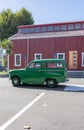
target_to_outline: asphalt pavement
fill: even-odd
[[[68,82],[63,84],[58,84],[60,85],[55,87],[57,88],[49,88],[45,86],[29,85],[17,87],[13,87],[10,81],[7,77],[2,77],[4,78],[0,78],[0,130],[24,130],[30,128],[28,129],[35,130],[60,130],[84,130],[84,93],[80,91],[64,91],[65,88],[69,86],[69,87],[72,86],[78,87],[79,86],[83,87],[84,83],[84,79],[82,78],[70,78]]]

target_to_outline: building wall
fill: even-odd
[[[27,41],[28,40],[24,40],[23,39],[19,40],[13,40],[13,45],[12,54],[13,55],[9,56],[9,69],[16,69],[25,67],[25,58],[27,51],[27,43],[26,45]],[[15,55],[17,54],[21,54],[21,66],[15,66]]]
[[[36,39],[31,39],[30,42],[30,48],[31,52],[29,53],[30,55],[30,59],[28,60],[33,60],[34,58],[34,54],[37,53],[42,53],[42,58],[52,58],[54,57],[54,53],[65,53],[65,58],[67,62],[68,67],[69,65],[69,52],[72,51],[77,51],[77,69],[80,70],[84,69],[82,66],[82,57],[81,53],[84,52],[84,37],[80,36],[82,37],[78,36],[80,37],[76,36],[78,37],[68,37],[52,38]],[[69,70],[69,67],[68,68]]]
[[[84,37],[82,36],[73,36],[69,37],[63,37],[47,38],[41,38],[25,40],[21,39],[22,40],[14,40],[13,53],[10,57],[10,64],[9,68],[11,69],[16,68],[21,68],[25,67],[28,62],[34,59],[34,54],[37,53],[42,53],[42,58],[54,58],[54,54],[57,53],[65,53],[65,58],[67,63],[68,69],[73,70],[84,70],[84,67],[82,67],[82,57],[81,53],[84,52]],[[68,52],[72,51],[70,52],[75,51],[77,52],[77,68],[69,68],[70,60],[70,53]],[[21,66],[17,67],[18,66],[14,66],[14,55],[17,54],[21,54]],[[26,55],[26,59],[25,57]]]

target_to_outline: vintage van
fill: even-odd
[[[26,68],[22,69],[13,70],[9,71],[9,76],[11,80],[13,85],[16,86],[18,86],[23,83],[30,84],[36,84],[43,85],[45,82],[47,86],[52,87],[56,87],[57,84],[61,82],[65,82],[67,77],[66,74],[67,71],[66,64],[65,60],[59,59],[41,59],[39,60],[34,60],[29,63]]]

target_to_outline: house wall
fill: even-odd
[[[21,68],[25,67],[28,62],[34,59],[34,54],[37,53],[42,53],[42,58],[54,58],[54,53],[65,53],[65,58],[67,62],[68,69],[70,69],[69,66],[69,51],[77,51],[77,66],[76,70],[84,70],[84,67],[82,67],[82,57],[81,53],[84,52],[84,37],[82,36],[72,36],[70,37],[63,37],[47,38],[41,38],[25,40],[24,39],[18,40],[13,40],[14,44],[13,49],[13,53],[10,57],[10,64],[9,69],[17,68]],[[19,52],[21,55],[21,66],[18,67],[14,66],[14,54],[18,54]],[[27,55],[26,59],[26,63],[25,60],[25,55]],[[75,71],[75,68],[74,69]]]
[[[26,45],[27,41],[25,38],[25,40],[23,39],[20,40],[13,40],[13,44],[12,55],[9,56],[9,69],[16,69],[25,67],[25,56],[27,52],[27,43]],[[15,54],[21,54],[21,66],[15,66],[15,61],[14,57],[15,59]]]
[[[54,57],[54,53],[65,53],[65,58],[67,62],[67,66],[69,66],[69,51],[77,51],[77,69],[80,70],[84,69],[84,67],[82,67],[82,57],[81,53],[84,52],[84,38],[83,36],[79,37],[77,36],[75,37],[63,37],[55,38],[51,38],[31,39],[30,42],[30,48],[31,52],[29,53],[30,55],[30,59],[28,60],[33,60],[34,58],[34,54],[37,53],[42,53],[42,58],[52,58]],[[69,70],[69,67],[68,68]]]

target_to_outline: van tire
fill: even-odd
[[[14,76],[12,79],[12,82],[13,86],[19,86],[20,84],[20,78],[18,76]]]
[[[47,79],[46,81],[46,85],[51,88],[57,87],[55,86],[58,84],[55,79]]]

